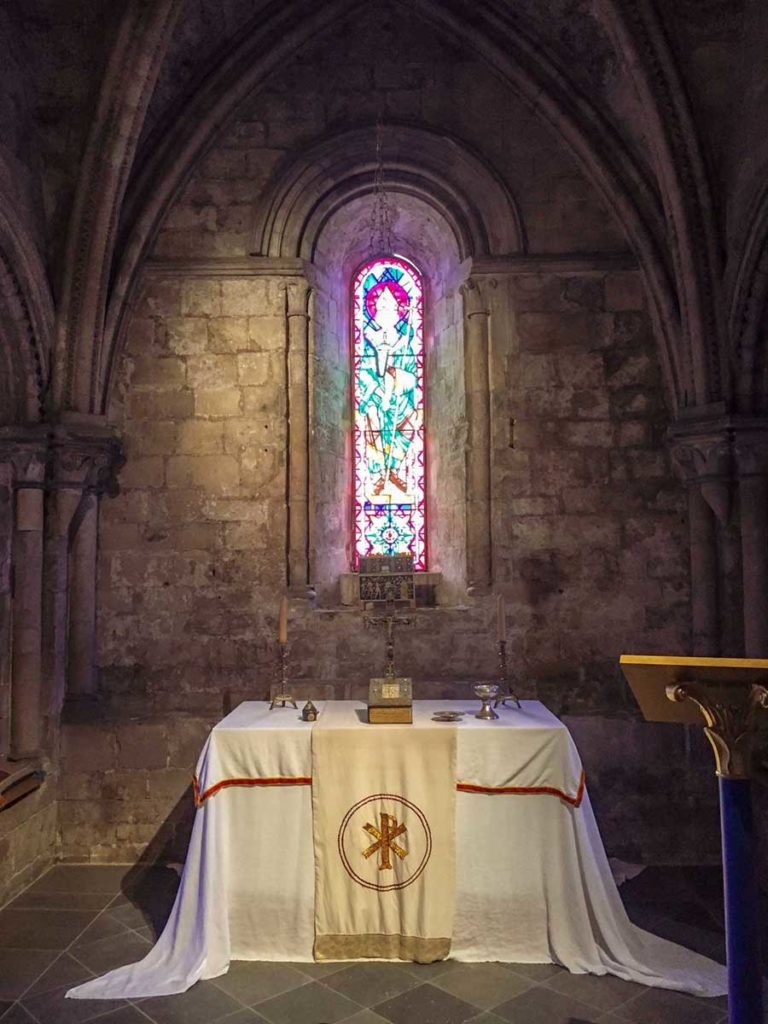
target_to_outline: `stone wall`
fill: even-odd
[[[13,898],[23,889],[30,884],[54,862],[57,852],[57,820],[56,785],[53,778],[29,796],[0,811],[0,907]]]

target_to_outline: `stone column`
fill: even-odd
[[[692,653],[699,656],[717,656],[719,649],[718,591],[717,525],[713,511],[702,496],[697,483],[691,483],[688,488],[690,547],[691,589]]]
[[[747,429],[737,433],[735,441],[736,468],[738,474],[741,535],[744,612],[744,635],[745,657],[768,658],[768,424],[762,429]]]
[[[467,587],[473,593],[478,594],[488,591],[492,578],[491,508],[491,424],[489,354],[490,336],[490,305],[487,290],[496,283],[470,277],[461,288],[464,300],[464,361],[467,433],[465,454],[466,506],[466,547]]]
[[[288,465],[287,469],[288,495],[288,583],[290,592],[296,596],[306,597],[309,581],[309,536],[308,521],[309,479],[309,370],[308,363],[310,286],[305,280],[294,280],[286,284],[288,429]]]
[[[719,422],[701,423],[691,421],[673,425],[669,432],[670,447],[675,467],[688,488],[690,548],[692,642],[694,655],[716,656],[721,653],[723,632],[722,595],[724,590],[718,533],[728,531],[731,515],[732,494],[730,441],[727,433]]]
[[[96,600],[98,508],[102,493],[117,494],[116,472],[124,462],[120,444],[101,423],[63,425],[55,430],[53,443],[52,510],[49,540],[50,596],[53,632],[53,672],[60,698],[80,698],[94,696],[96,691]]]
[[[14,760],[39,755],[42,739],[42,622],[44,487],[47,441],[45,428],[4,428],[0,440],[0,460],[9,468],[8,479],[12,482],[14,499],[11,553],[13,582],[11,612],[11,643],[12,653],[10,662],[11,700],[9,756]]]

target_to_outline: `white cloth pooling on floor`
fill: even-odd
[[[464,961],[556,962],[576,973],[614,974],[626,980],[703,995],[717,995],[726,992],[725,967],[633,926],[625,913],[609,867],[586,791],[578,808],[553,795],[503,795],[461,791],[456,794],[456,908],[451,958]],[[231,959],[311,962],[314,938],[314,862],[310,785],[270,785],[253,788],[225,788],[207,799],[197,813],[180,887],[167,927],[146,958],[69,991],[73,998],[134,998],[183,992],[198,980],[225,974]],[[484,723],[468,717],[457,726],[435,724],[435,728],[457,729],[457,780],[484,786],[552,786],[574,796],[582,766],[566,727],[537,702],[524,701],[522,711],[502,708],[499,722]],[[311,727],[301,722],[293,708],[268,713],[264,704],[243,704],[212,731],[199,762],[200,791],[231,778],[299,778],[311,775]],[[415,715],[429,717],[435,709],[451,706],[474,713],[477,702],[416,702]],[[364,705],[347,702],[351,716]]]

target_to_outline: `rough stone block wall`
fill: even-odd
[[[285,516],[285,478],[284,297],[276,282],[266,279],[226,280],[187,278],[161,280],[151,284],[133,325],[112,417],[124,437],[128,457],[120,496],[104,508],[100,534],[100,660],[102,689],[125,708],[190,710],[221,705],[220,697],[211,705],[211,694],[248,679],[264,651],[265,624],[276,616],[276,595],[284,584]]]
[[[55,781],[50,780],[39,789],[15,804],[3,810],[0,817],[0,908],[30,884],[52,864],[56,856],[57,846],[57,806],[55,798],[56,788]]]
[[[589,714],[627,711],[635,707],[617,673],[617,658],[624,652],[686,653],[689,641],[689,579],[685,493],[674,477],[663,442],[666,420],[662,381],[643,304],[639,274],[514,276],[507,283],[512,322],[492,322],[497,377],[494,470],[496,576],[511,598],[510,625],[520,673],[537,679],[540,698],[564,711]]]
[[[143,718],[69,719],[62,724],[61,775],[58,827],[61,860],[75,862],[131,862],[139,860],[183,863],[194,813],[191,779],[197,758],[210,729],[217,717],[174,714]]]

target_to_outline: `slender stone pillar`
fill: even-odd
[[[97,546],[99,499],[96,494],[84,494],[78,509],[79,521],[70,552],[69,567],[69,600],[71,609],[69,625],[67,688],[69,696],[93,696],[96,691],[95,653],[96,643],[96,614]]]
[[[762,430],[748,430],[737,435],[735,445],[736,462],[739,481],[739,502],[741,531],[744,608],[744,643],[746,657],[768,658],[768,425]]]
[[[489,357],[490,333],[490,304],[488,298],[488,286],[496,284],[471,277],[462,287],[464,302],[464,361],[467,433],[465,455],[466,501],[466,557],[468,589],[477,594],[489,590],[492,578],[491,501],[491,423]]]
[[[305,280],[294,280],[286,284],[288,427],[288,559],[288,588],[294,596],[306,597],[309,580],[309,522],[308,511],[309,489],[309,370],[308,363],[310,286]]]
[[[724,614],[723,583],[724,560],[721,555],[720,535],[725,536],[730,521],[732,496],[730,443],[728,433],[720,420],[686,421],[672,425],[668,437],[674,466],[688,488],[691,583],[691,627],[693,652],[698,655],[718,656],[722,651]]]
[[[717,585],[718,569],[716,521],[713,511],[704,499],[697,484],[693,483],[688,487],[689,511],[691,583],[691,607],[693,654],[701,656],[718,656],[719,646],[718,589]]]
[[[67,424],[55,430],[53,446],[52,503],[51,527],[49,531],[49,592],[52,627],[52,672],[59,698],[81,698],[95,695],[97,685],[96,670],[96,606],[98,519],[99,498],[104,493],[117,494],[116,472],[124,462],[120,443],[100,421],[96,423]]]
[[[10,735],[9,755],[13,760],[39,755],[42,741],[42,620],[44,485],[47,441],[44,428],[4,428],[0,443],[0,460],[9,465],[14,494],[14,522],[11,549],[13,580],[10,671],[11,683]]]

